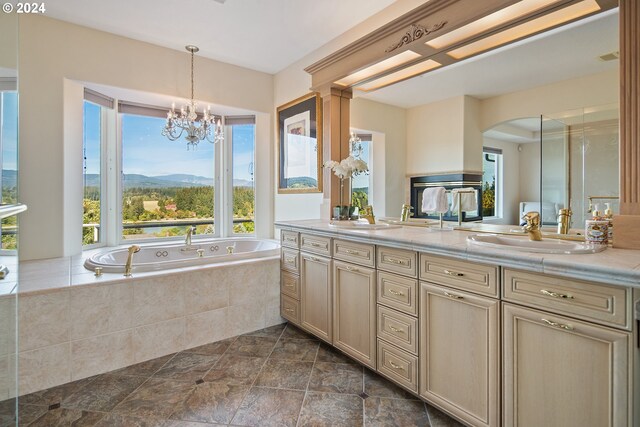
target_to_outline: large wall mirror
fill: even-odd
[[[368,93],[353,92],[358,96],[411,109],[456,97],[469,96],[478,101],[473,120],[468,120],[466,111],[464,120],[451,125],[465,128],[464,142],[465,150],[473,143],[474,156],[483,156],[473,166],[484,168],[483,189],[495,193],[494,205],[484,208],[484,222],[500,224],[519,224],[522,210],[542,210],[543,220],[550,227],[557,223],[557,208],[570,206],[574,212],[573,228],[582,228],[589,209],[589,196],[609,196],[611,200],[597,200],[611,203],[614,213],[618,213],[618,120],[619,62],[617,58],[618,44],[618,12],[616,8],[429,73]],[[412,162],[412,151],[425,141],[413,142],[408,140],[407,162]],[[472,128],[482,134],[477,139],[465,130]],[[478,144],[483,144],[481,153]]]

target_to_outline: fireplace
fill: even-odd
[[[413,177],[410,180],[411,190],[410,197],[411,205],[414,210],[414,218],[437,219],[440,217],[436,214],[426,214],[421,211],[422,199],[423,192],[426,188],[433,187],[444,187],[447,191],[447,196],[450,209],[452,205],[451,190],[458,188],[472,188],[477,190],[477,197],[478,211],[462,212],[462,222],[482,221],[482,174],[477,174],[459,173],[457,174],[447,174]],[[458,213],[450,210],[443,215],[443,219],[449,221],[458,221]]]

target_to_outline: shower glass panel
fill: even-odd
[[[17,221],[15,215],[1,220],[0,233],[1,242],[0,255],[0,426],[16,426],[17,393],[17,263]],[[17,163],[18,123],[17,64],[17,34],[18,24],[17,15],[2,13],[0,17],[0,188],[0,205],[17,204]]]
[[[614,214],[619,213],[619,111],[617,103],[599,106],[583,108],[543,117],[541,127],[542,163],[542,202],[560,204],[555,207],[570,207],[572,211],[572,228],[579,230],[584,228],[585,220],[592,216],[592,211],[598,206],[600,212],[604,213],[605,203],[609,203]]]

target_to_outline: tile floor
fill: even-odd
[[[355,427],[359,426],[438,427],[461,426],[457,422],[348,358],[295,327],[283,324],[219,342],[213,343],[21,397],[19,407],[19,426],[127,426],[199,427],[228,425],[235,426],[306,426]],[[11,401],[0,402],[0,426],[14,425]]]

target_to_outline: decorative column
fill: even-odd
[[[640,249],[640,43],[640,3],[636,0],[619,0],[620,66],[620,210],[621,215],[614,219],[614,246],[621,248]]]
[[[323,163],[332,160],[339,161],[349,155],[350,115],[350,101],[353,92],[349,89],[344,90],[328,87],[320,91],[323,104]],[[330,171],[324,169],[323,180],[324,204],[324,214],[328,213],[328,217],[332,217],[332,208],[340,204],[340,180]],[[350,203],[349,185],[344,185],[342,200],[345,205]]]

